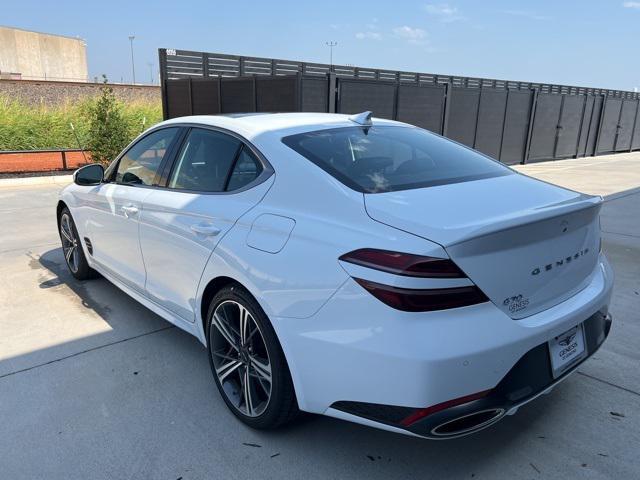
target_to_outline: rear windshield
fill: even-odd
[[[401,190],[462,182],[510,174],[511,170],[477,152],[419,128],[396,126],[379,126],[365,127],[355,126],[309,132],[285,137],[282,142],[320,167],[349,187],[361,192],[374,193]]]

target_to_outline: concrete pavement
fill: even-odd
[[[640,328],[640,193],[632,193],[607,202],[603,209],[604,248],[618,275],[611,309],[615,319],[611,336],[599,352],[550,395],[546,395],[490,429],[465,439],[443,442],[424,441],[317,416],[306,416],[289,428],[274,432],[254,431],[241,425],[227,410],[211,378],[206,352],[196,339],[170,325],[102,279],[78,283],[67,272],[57,238],[54,211],[58,186],[2,188],[0,199],[0,329],[0,478],[22,479],[150,478],[154,479],[255,478],[512,478],[637,478],[640,474],[640,352],[637,348]]]
[[[535,163],[512,166],[518,171],[527,175],[574,190],[594,195],[607,196],[627,191],[640,186],[640,152],[635,152],[565,160]]]

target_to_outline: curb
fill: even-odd
[[[73,175],[48,175],[46,176],[12,178],[8,178],[0,179],[0,188],[11,187],[46,185],[58,185],[65,186],[73,181]]]

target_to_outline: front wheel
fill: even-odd
[[[59,221],[59,230],[64,257],[69,270],[74,277],[79,280],[83,280],[96,277],[97,272],[88,265],[76,227],[70,212],[66,207],[61,210]]]
[[[232,286],[223,289],[212,300],[208,314],[208,347],[210,364],[216,384],[228,408],[242,421],[253,428],[268,429],[279,427],[292,420],[298,412],[294,389],[286,361],[275,333],[266,315],[252,296],[240,286]]]

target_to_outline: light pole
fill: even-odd
[[[133,84],[137,83],[136,82],[135,73],[134,56],[133,45],[133,41],[136,37],[133,35],[131,35],[128,37],[130,41],[131,59],[132,76],[133,80]]]
[[[147,62],[148,68],[149,66],[150,79],[150,83],[153,84],[154,84],[153,73],[153,65],[155,65],[151,62]]]
[[[325,42],[326,44],[330,49],[330,66],[334,65],[333,64],[333,58],[332,51],[333,53],[333,48],[338,45],[338,42],[334,41],[329,41],[331,42]]]

